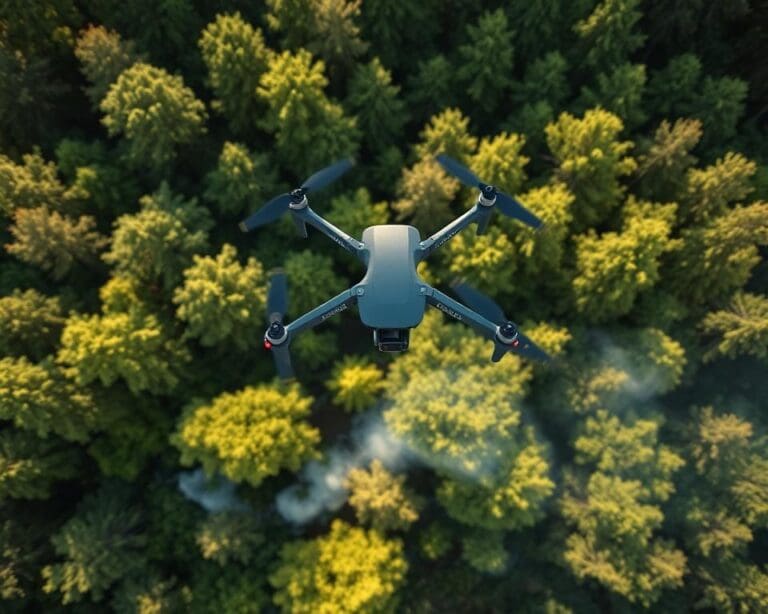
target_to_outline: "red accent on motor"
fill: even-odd
[[[515,339],[512,343],[513,346],[517,347],[519,344],[519,340]]]
[[[272,344],[269,340],[265,339],[264,342],[264,347],[269,350],[270,349],[272,348]]]

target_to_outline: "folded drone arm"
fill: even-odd
[[[326,220],[315,212],[308,206],[298,209],[293,209],[294,220],[304,228],[303,235],[306,238],[306,230],[302,223],[308,223],[314,227],[347,250],[361,259],[364,248],[364,244],[350,236]]]
[[[488,339],[495,339],[498,328],[495,324],[481,315],[436,289],[429,286],[427,290],[427,302],[434,307],[441,311],[458,320],[467,324],[477,331],[480,335]]]
[[[433,251],[441,246],[470,224],[474,222],[478,223],[477,234],[483,234],[487,225],[487,222],[491,212],[490,208],[476,203],[471,209],[448,224],[428,238],[420,242],[419,247],[416,252],[416,262],[426,259]]]
[[[347,289],[288,324],[285,327],[291,338],[303,330],[316,326],[330,317],[347,309],[352,305],[356,304],[357,298],[352,289]]]

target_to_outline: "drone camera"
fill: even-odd
[[[380,351],[387,352],[399,352],[408,350],[410,329],[375,329],[373,333],[374,339],[374,343]]]

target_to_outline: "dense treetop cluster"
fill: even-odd
[[[768,7],[755,0],[590,0],[562,1],[211,0],[14,0],[0,8],[0,610],[59,612],[524,612],[768,612],[768,265]],[[358,164],[341,182],[311,198],[313,208],[353,236],[374,224],[407,223],[427,236],[470,207],[477,196],[446,175],[433,157],[446,152],[521,201],[547,224],[540,233],[496,214],[483,237],[471,227],[442,246],[418,272],[441,290],[458,276],[490,295],[556,360],[541,366],[510,355],[493,365],[489,343],[430,309],[402,356],[379,354],[352,309],[297,337],[292,346],[298,382],[279,382],[262,343],[269,272],[282,266],[289,280],[290,320],[359,280],[361,265],[316,232],[301,240],[289,218],[244,236],[236,223],[271,197],[339,158],[353,156]]]

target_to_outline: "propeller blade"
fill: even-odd
[[[519,344],[517,346],[511,345],[507,346],[510,351],[526,358],[547,362],[551,360],[551,357],[528,337],[522,333],[518,333],[518,340]]]
[[[286,193],[278,196],[269,201],[267,204],[240,223],[240,228],[243,232],[247,232],[257,227],[273,221],[278,218],[287,211],[291,200],[291,195]]]
[[[273,356],[277,372],[280,377],[284,379],[289,379],[294,377],[294,372],[292,367],[288,343],[277,346],[273,346],[270,350]]]
[[[514,198],[504,193],[497,192],[497,199],[496,204],[503,213],[508,216],[519,220],[532,227],[538,230],[543,224],[543,222]]]
[[[445,154],[440,154],[435,157],[436,159],[445,170],[450,174],[454,176],[467,186],[481,188],[484,184],[467,168],[464,165]]]
[[[344,159],[333,164],[317,172],[307,179],[301,187],[306,192],[318,190],[324,187],[337,179],[351,168],[354,164],[353,159]]]
[[[287,278],[282,269],[279,269],[272,275],[267,300],[267,308],[268,324],[277,321],[282,322],[287,310]]]
[[[481,315],[495,324],[499,325],[507,320],[503,311],[495,301],[463,282],[454,282],[451,286],[454,291],[466,305]]]

